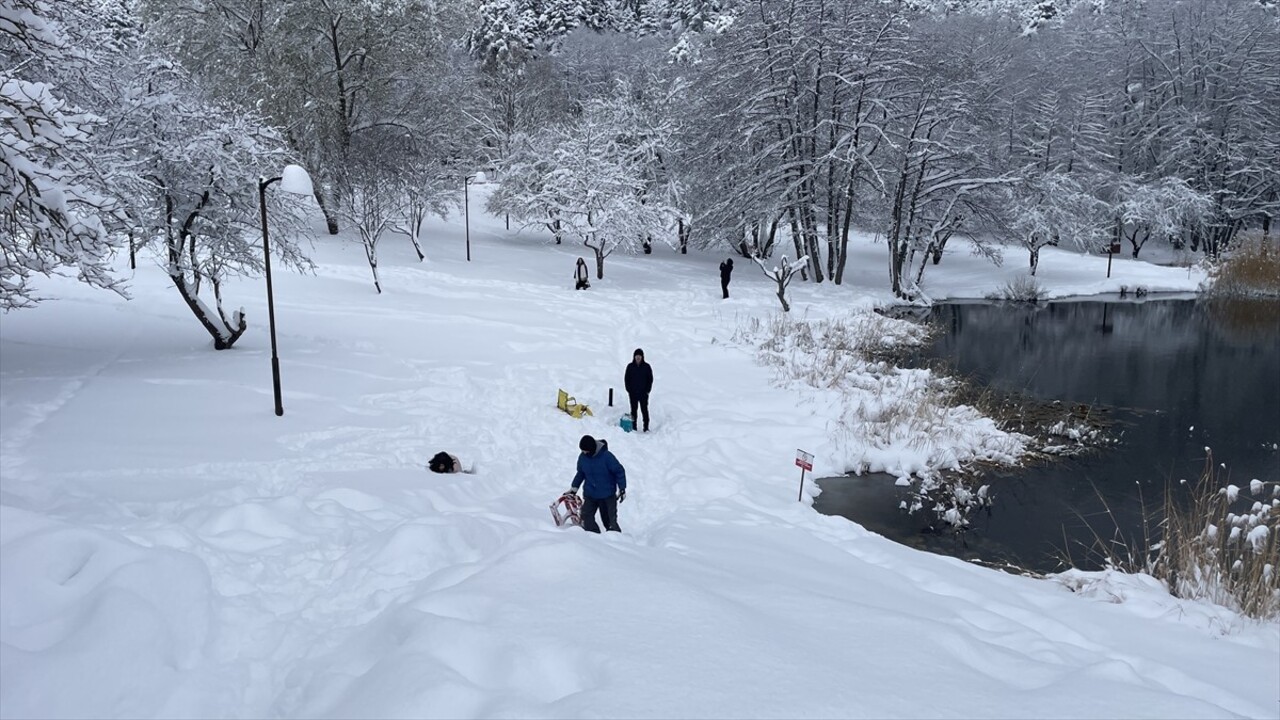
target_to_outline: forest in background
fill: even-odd
[[[117,252],[156,257],[219,347],[230,347],[247,326],[242,315],[224,310],[221,287],[226,278],[261,273],[260,200],[272,214],[274,250],[287,266],[306,269],[310,262],[297,242],[306,224],[282,192],[260,193],[257,182],[293,162],[309,170],[330,231],[357,229],[376,275],[378,242],[398,233],[418,244],[423,218],[458,207],[466,179],[481,171],[501,181],[488,210],[594,250],[598,277],[609,254],[649,252],[655,242],[679,249],[730,249],[748,257],[789,256],[805,281],[842,283],[851,231],[874,232],[889,246],[888,284],[900,298],[913,298],[954,237],[995,258],[1003,247],[1023,248],[1033,275],[1041,248],[1052,245],[1092,252],[1120,246],[1136,258],[1148,244],[1167,243],[1215,258],[1248,232],[1270,237],[1280,198],[1280,10],[1272,0],[487,0],[479,3],[393,0],[0,0],[0,308],[14,309],[38,303],[33,276],[68,269],[90,284],[124,291],[112,268]]]

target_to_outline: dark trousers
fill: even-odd
[[[617,522],[617,496],[598,499],[584,495],[583,503],[579,516],[584,530],[591,532],[600,533],[600,528],[596,523],[595,515],[598,509],[605,530],[621,532]]]
[[[722,287],[723,297],[725,299],[729,298],[729,293],[728,289],[729,281],[728,279],[722,279],[721,283]]]
[[[642,412],[643,416],[643,430],[648,432],[650,423],[650,418],[648,406],[648,394],[638,395],[629,393],[630,407],[630,413],[637,430],[640,429],[639,424],[639,417],[637,414],[637,405]]]

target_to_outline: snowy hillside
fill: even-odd
[[[274,416],[264,290],[259,279],[224,287],[229,306],[245,305],[251,329],[231,351],[216,352],[160,269],[141,263],[128,301],[69,282],[44,282],[55,301],[2,316],[0,354],[0,717],[878,717],[1277,717],[1280,629],[1246,622],[1219,608],[1172,599],[1148,579],[1110,575],[1071,576],[1068,583],[1011,576],[899,546],[842,519],[818,515],[797,494],[796,448],[814,452],[819,475],[847,469],[829,430],[836,409],[828,396],[782,386],[733,335],[745,322],[779,312],[770,282],[757,269],[740,262],[728,300],[721,300],[714,255],[681,256],[660,245],[651,256],[613,256],[588,291],[571,289],[577,245],[551,246],[472,212],[472,263],[465,262],[461,219],[427,228],[421,265],[403,237],[384,241],[377,295],[360,245],[322,235],[313,249],[315,276],[276,273],[275,290],[285,414]],[[605,438],[629,475],[619,534],[594,535],[553,526],[547,505],[568,487],[583,433]],[[1045,249],[1038,277],[1058,296],[1138,286],[1181,292],[1197,287],[1196,273],[1117,259],[1111,280],[1104,279],[1106,259]],[[884,247],[862,238],[844,286],[794,284],[792,316],[814,320],[887,301]],[[1015,255],[1001,269],[955,251],[928,276],[933,295],[979,297],[1026,270]],[[654,367],[653,432],[621,433],[623,365],[638,346]],[[423,466],[439,449],[456,453],[474,473],[437,476]],[[561,387],[592,407],[596,416],[576,421],[553,406]]]

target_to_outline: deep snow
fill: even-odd
[[[403,236],[384,239],[377,296],[359,245],[320,236],[315,276],[275,275],[285,415],[274,417],[262,281],[241,282],[223,290],[256,323],[233,350],[217,353],[156,266],[140,266],[129,302],[61,280],[44,283],[57,300],[0,318],[0,716],[167,717],[1276,717],[1280,707],[1280,626],[1243,621],[1220,607],[1172,599],[1150,578],[1072,573],[1057,581],[1016,577],[898,546],[841,518],[821,516],[797,499],[796,447],[816,453],[817,473],[842,472],[875,451],[880,465],[917,462],[913,448],[867,448],[832,438],[840,406],[832,394],[782,383],[735,334],[747,322],[779,312],[770,284],[756,268],[739,261],[727,302],[719,298],[716,254],[613,256],[587,292],[572,290],[576,245],[551,246],[473,211],[471,264],[465,261],[461,220],[434,223],[425,234],[428,262],[419,264]],[[619,514],[624,533],[600,536],[554,528],[547,505],[568,486],[582,433],[605,437],[629,474],[629,492]],[[1153,291],[1194,291],[1199,273],[1116,258],[1111,280],[1104,279],[1106,259],[1048,249],[1039,276],[1055,297],[1145,286]],[[794,318],[843,318],[888,299],[882,247],[862,238],[844,287],[793,285]],[[1025,270],[1025,256],[1013,250],[999,270],[957,248],[925,277],[932,297],[980,297]],[[621,433],[622,370],[634,347],[644,348],[656,376],[649,435]],[[457,453],[474,474],[435,475],[423,467],[441,449]],[[578,421],[555,410],[558,387],[593,406],[596,416]]]

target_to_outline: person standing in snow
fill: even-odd
[[[643,350],[638,347],[634,352],[632,362],[627,365],[624,377],[624,385],[630,401],[630,410],[633,426],[639,428],[639,417],[636,412],[638,406],[643,415],[643,431],[648,433],[650,424],[648,401],[653,383],[653,376],[651,366],[646,362]]]
[[[589,279],[589,272],[588,267],[584,259],[579,257],[576,264],[575,273],[576,284],[575,289],[580,290],[590,288]]]
[[[733,267],[733,262],[732,258],[728,258],[720,264],[719,269],[720,273],[720,277],[723,295],[723,299],[729,299],[728,287]]]
[[[597,510],[606,531],[621,532],[617,520],[617,507],[626,497],[626,480],[624,467],[608,449],[607,441],[584,434],[579,443],[580,453],[571,487],[565,494],[576,494],[579,487],[583,486],[583,503],[580,513],[582,528],[587,531],[601,533],[595,517]]]

